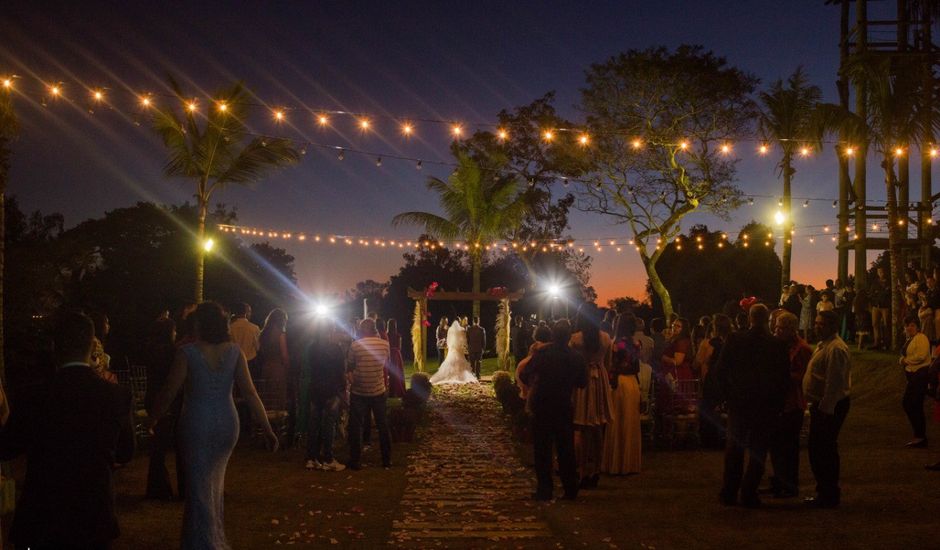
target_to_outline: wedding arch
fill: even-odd
[[[411,334],[413,343],[414,359],[416,370],[420,372],[424,372],[427,341],[427,332],[430,325],[429,318],[428,302],[433,300],[446,301],[494,301],[499,302],[496,324],[496,347],[499,369],[504,370],[509,370],[509,332],[511,321],[510,304],[522,298],[524,294],[524,290],[509,292],[504,288],[494,288],[484,292],[456,292],[438,291],[436,283],[432,283],[427,289],[423,290],[408,289],[407,296],[415,301],[415,310]]]

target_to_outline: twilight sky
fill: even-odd
[[[23,129],[16,146],[9,193],[17,195],[24,209],[63,212],[68,226],[140,200],[177,204],[191,197],[190,185],[162,177],[164,149],[145,124],[137,127],[127,91],[165,93],[165,75],[174,74],[204,105],[211,92],[239,78],[270,106],[290,105],[288,124],[276,127],[260,106],[253,126],[260,132],[381,153],[426,159],[420,172],[412,162],[385,159],[379,168],[374,157],[347,153],[341,162],[333,151],[312,147],[299,165],[277,173],[253,189],[229,188],[213,199],[238,208],[240,223],[272,229],[414,239],[418,230],[390,227],[391,217],[404,210],[437,210],[436,199],[424,190],[425,177],[450,172],[430,161],[448,160],[448,126],[419,120],[438,119],[477,123],[491,123],[500,109],[523,105],[554,89],[561,114],[575,120],[585,68],[622,51],[658,45],[701,44],[769,83],[803,65],[829,101],[834,101],[838,50],[838,9],[819,0],[556,2],[519,1],[435,2],[259,2],[67,2],[4,0],[0,13],[0,75],[19,74],[17,106]],[[311,293],[341,291],[366,278],[385,280],[401,266],[400,250],[331,247],[307,242],[277,242],[295,256],[299,286]],[[797,228],[792,277],[816,285],[835,274],[836,253],[828,238],[809,243],[800,225],[836,224],[835,211],[825,200],[800,209],[801,200],[793,202]],[[644,296],[645,276],[637,254],[606,250],[593,254],[592,282],[602,303],[617,295]],[[836,161],[830,152],[797,162],[794,197],[836,197]],[[779,195],[774,157],[758,158],[751,144],[739,144],[739,184],[748,194]],[[702,222],[734,233],[751,218],[770,223],[777,200],[766,198],[736,212],[730,224],[699,215],[683,225]],[[570,234],[577,238],[626,237],[603,217],[573,214]],[[313,114],[321,109],[373,113],[374,131],[359,133],[352,118],[332,117],[330,129],[317,128]],[[119,109],[88,112],[88,88],[104,86]],[[66,99],[40,106],[41,82],[63,81]],[[383,116],[416,119],[416,137],[403,139],[395,122]],[[884,198],[873,161],[869,171],[869,199]],[[885,6],[873,5],[871,19],[879,19]],[[911,187],[919,190],[914,169]]]

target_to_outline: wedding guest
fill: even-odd
[[[662,406],[656,409],[660,414],[677,410],[687,410],[693,403],[677,401],[674,397],[672,388],[681,380],[692,380],[694,376],[692,368],[693,362],[693,355],[689,321],[684,318],[676,318],[672,326],[672,335],[669,340],[661,358],[661,368],[656,380],[659,384],[657,392],[657,400]]]
[[[570,348],[584,357],[587,368],[587,382],[585,387],[576,389],[573,396],[575,435],[575,449],[581,481],[580,488],[593,488],[597,486],[600,476],[601,459],[603,455],[604,433],[611,416],[610,391],[608,371],[611,365],[612,343],[610,337],[599,329],[600,317],[596,307],[591,304],[584,304],[578,315],[577,330],[571,337],[569,344]]]
[[[604,473],[618,475],[640,473],[641,460],[640,391],[638,380],[640,357],[640,347],[635,338],[637,319],[632,313],[620,315],[617,320],[617,330],[613,344],[613,354],[610,374],[612,382],[611,401],[611,418],[606,430],[604,442],[601,469]]]
[[[479,379],[481,375],[481,369],[483,353],[486,347],[486,334],[485,329],[481,326],[479,317],[474,317],[472,326],[467,327],[467,341],[469,361],[474,375]]]
[[[61,313],[55,321],[54,338],[58,368],[49,385],[32,388],[28,395],[20,395],[14,404],[9,423],[0,435],[0,459],[7,461],[26,453],[26,474],[21,496],[16,507],[9,538],[17,548],[107,548],[120,533],[114,504],[113,465],[130,462],[134,452],[131,395],[127,389],[103,380],[91,364],[95,343],[93,322],[85,314]]]
[[[350,416],[348,429],[349,457],[348,469],[359,471],[362,467],[361,461],[363,422],[366,416],[371,414],[379,434],[382,463],[387,470],[391,465],[391,441],[386,414],[386,384],[384,369],[388,360],[389,350],[388,342],[378,337],[373,319],[366,319],[361,322],[360,327],[363,337],[353,342],[347,355],[348,368],[352,379],[350,390]]]
[[[529,326],[525,318],[521,315],[515,316],[515,323],[510,334],[512,351],[515,361],[517,365],[527,356],[529,348],[532,342],[532,330]]]
[[[260,376],[260,365],[257,365],[257,359],[260,348],[260,339],[261,329],[255,324],[250,321],[252,310],[249,304],[245,303],[239,303],[232,307],[233,320],[230,324],[230,330],[233,340],[245,355],[247,361],[249,366],[249,370],[255,378]]]
[[[654,339],[645,334],[645,323],[643,319],[638,317],[634,317],[636,325],[636,329],[634,333],[634,339],[638,344],[640,348],[639,353],[640,362],[651,365],[652,358],[655,345]]]
[[[196,341],[195,334],[195,319],[192,315],[198,305],[194,302],[189,302],[184,305],[177,314],[175,322],[176,326],[176,344],[178,348],[182,346]]]
[[[816,313],[814,305],[814,288],[810,285],[798,285],[798,292],[800,300],[801,308],[799,316],[799,330],[804,339],[808,340],[812,340],[813,324]]]
[[[442,317],[437,328],[435,333],[438,364],[442,364],[446,355],[447,333],[449,328],[448,319],[447,317]]]
[[[663,318],[653,318],[650,323],[650,336],[653,341],[653,346],[649,363],[656,374],[661,371],[661,360],[668,342],[664,334],[665,324]]]
[[[884,268],[879,266],[876,271],[877,276],[869,281],[868,294],[870,300],[873,335],[874,342],[871,349],[887,349],[891,339],[888,329],[890,325],[891,287]]]
[[[932,362],[930,343],[925,335],[919,330],[917,317],[909,316],[904,321],[904,327],[906,340],[903,346],[899,364],[904,370],[907,382],[903,398],[903,407],[913,431],[913,439],[905,445],[910,448],[926,448],[928,444],[926,434],[926,419],[924,411],[924,399],[927,394],[929,368]]]
[[[607,333],[612,339],[614,335],[614,328],[615,322],[617,315],[615,309],[606,309],[604,312],[603,320],[601,321],[600,328],[601,331]]]
[[[389,362],[387,367],[389,391],[389,397],[397,398],[404,397],[405,393],[404,368],[404,364],[401,349],[402,341],[402,337],[398,330],[396,318],[387,320],[386,338],[389,343]]]
[[[813,350],[798,334],[798,319],[788,312],[778,318],[774,332],[775,336],[787,345],[788,350],[790,381],[782,414],[777,419],[777,423],[771,435],[769,451],[774,474],[771,480],[771,491],[776,498],[790,498],[798,495],[800,438],[806,404],[803,396],[802,383]]]
[[[282,309],[275,308],[268,314],[260,335],[260,353],[262,362],[260,372],[260,376],[265,386],[262,390],[267,408],[277,410],[284,410],[288,408],[288,373],[290,362],[286,335],[288,316]]]
[[[146,493],[146,497],[152,499],[168,500],[173,498],[173,492],[165,462],[166,453],[170,450],[175,450],[178,494],[183,495],[184,487],[182,457],[177,441],[177,424],[183,400],[177,398],[162,419],[154,425],[150,451]],[[159,319],[151,324],[145,348],[145,361],[147,369],[147,389],[144,402],[148,415],[153,415],[156,398],[160,390],[164,387],[177,351],[175,344],[176,335],[174,322],[168,318]]]
[[[555,322],[552,331],[552,343],[535,354],[521,375],[524,383],[530,387],[537,382],[537,389],[531,396],[533,450],[538,489],[533,496],[537,500],[552,500],[553,494],[552,471],[553,467],[552,447],[555,447],[560,476],[564,490],[564,498],[574,500],[578,495],[578,475],[574,448],[572,395],[575,390],[586,386],[586,371],[584,358],[569,348],[570,335],[570,325],[566,319]]]
[[[739,503],[746,507],[760,507],[757,489],[763,474],[769,438],[777,416],[782,412],[788,388],[789,364],[786,345],[769,333],[769,310],[762,304],[751,305],[748,313],[750,326],[747,332],[731,334],[724,346],[714,374],[718,377],[720,387],[728,405],[728,427],[723,480],[719,500],[722,505],[731,506]],[[745,452],[748,456],[747,467],[744,466]]]
[[[839,320],[833,312],[821,312],[816,317],[815,328],[820,338],[804,377],[803,384],[804,396],[809,405],[810,417],[810,428],[808,441],[809,461],[816,480],[816,496],[803,499],[807,504],[823,508],[834,508],[840,506],[841,492],[839,485],[840,463],[837,440],[850,406],[851,372],[851,361],[846,344],[837,334]]]
[[[335,326],[327,319],[318,319],[313,338],[305,350],[302,359],[302,367],[309,381],[310,420],[305,468],[332,471],[343,471],[346,467],[335,460],[333,453],[334,431],[335,425],[347,388],[344,351],[337,340]]]
[[[111,356],[105,352],[104,343],[110,333],[110,324],[108,316],[102,312],[94,312],[91,317],[95,325],[95,348],[92,354],[92,365],[100,377],[109,382],[117,384],[118,380],[117,377],[110,367]]]
[[[226,467],[239,435],[239,422],[233,398],[233,385],[237,385],[239,394],[245,398],[252,411],[255,422],[262,427],[265,438],[272,451],[278,448],[278,438],[270,426],[265,409],[252,383],[244,355],[232,341],[228,328],[228,319],[220,305],[212,302],[202,302],[193,314],[196,342],[182,347],[175,359],[165,386],[157,397],[151,422],[159,422],[185,383],[182,412],[179,423],[180,437],[184,458],[186,485],[181,548],[228,548],[224,527],[224,492]]]
[[[719,380],[718,376],[714,372],[724,346],[733,332],[732,320],[727,316],[722,314],[716,314],[711,325],[711,337],[703,343],[696,357],[696,367],[702,380],[702,397],[699,403],[699,433],[702,446],[708,448],[719,448],[725,434],[723,423],[717,409],[723,402]]]
[[[821,299],[816,306],[816,312],[825,311],[834,311],[835,308],[834,303],[832,300],[832,293],[828,291],[825,291],[820,294]]]
[[[517,365],[515,375],[516,383],[520,390],[520,397],[527,402],[527,408],[528,408],[530,393],[530,387],[536,384],[527,384],[523,375],[524,371],[534,354],[546,347],[552,342],[552,332],[550,328],[546,326],[537,326],[534,332],[534,343],[530,346],[528,355],[521,361]]]

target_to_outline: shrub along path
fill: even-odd
[[[534,488],[532,473],[521,464],[514,451],[511,435],[488,383],[436,388],[428,407],[429,417],[420,436],[420,443],[408,458],[407,484],[391,537],[399,545],[407,547],[540,547],[553,546],[552,535],[540,509],[530,498]]]

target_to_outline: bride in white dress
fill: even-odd
[[[436,385],[443,384],[454,384],[477,383],[477,378],[473,375],[470,363],[466,358],[467,342],[466,329],[460,325],[459,320],[455,320],[449,329],[447,335],[447,356],[437,371],[430,379],[431,383]]]

